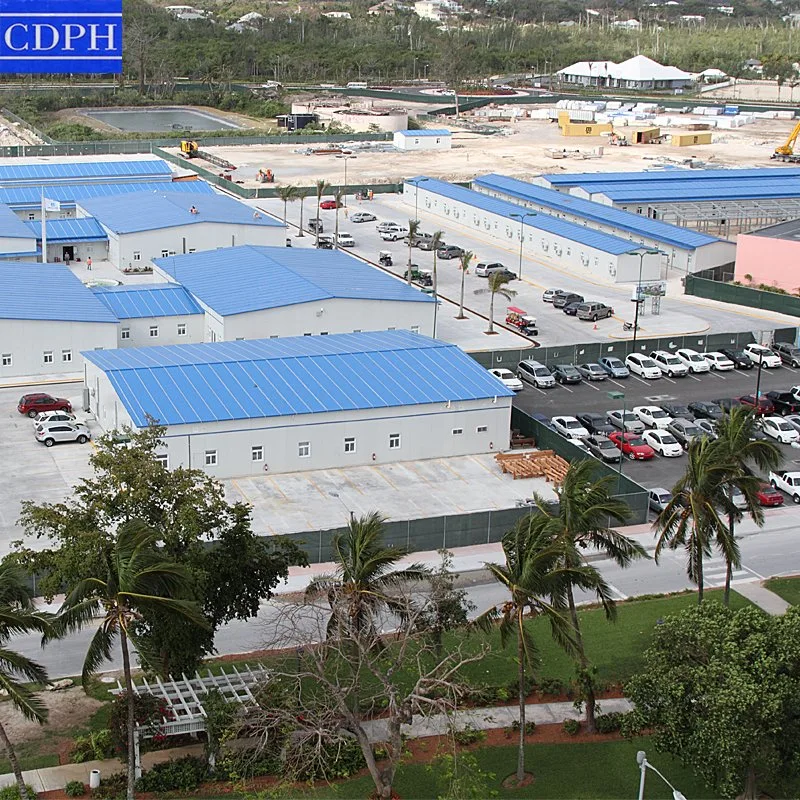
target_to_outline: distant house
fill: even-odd
[[[234,23],[227,26],[226,30],[233,30],[237,32],[241,32],[245,30],[257,30],[265,19],[264,16],[257,12],[249,12],[241,17]]]
[[[626,20],[622,20],[612,22],[612,27],[620,29],[629,30],[638,30],[641,28],[641,24],[638,20],[634,19],[630,19]]]
[[[763,74],[763,66],[761,61],[757,59],[747,59],[744,63],[744,69],[759,75]]]
[[[444,129],[426,129],[424,130],[406,130],[394,132],[393,139],[394,146],[401,150],[407,151],[414,150],[435,150],[452,149],[452,134],[450,130]]]
[[[414,11],[418,17],[438,22],[445,20],[449,16],[455,14],[463,13],[464,9],[461,5],[453,0],[417,0],[414,5]]]
[[[172,14],[176,19],[185,20],[190,20],[205,19],[211,16],[210,12],[205,11],[188,5],[175,5],[165,7],[165,10]]]
[[[332,11],[323,13],[322,16],[330,19],[334,19],[351,20],[352,18],[351,13],[344,11]]]
[[[693,25],[700,25],[705,23],[705,16],[699,15],[681,15],[680,20],[685,23]]]
[[[652,59],[639,55],[618,64],[610,61],[577,62],[557,72],[564,82],[578,85],[639,90],[670,89],[682,88],[692,83],[692,75],[674,67],[662,65]]]

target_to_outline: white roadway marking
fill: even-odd
[[[629,597],[618,588],[609,582],[607,585],[611,591],[617,595],[617,599],[621,601],[627,600]]]
[[[624,388],[624,385],[613,379],[609,377],[607,380],[611,383],[620,387],[620,388]]]

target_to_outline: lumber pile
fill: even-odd
[[[549,482],[561,485],[567,472],[568,464],[564,459],[551,450],[544,450],[521,453],[498,453],[495,457],[503,473],[511,474],[514,479],[543,477]]]

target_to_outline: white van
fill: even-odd
[[[368,88],[368,82],[352,81],[346,84],[346,88],[351,89],[364,89]]]
[[[355,241],[350,233],[346,232],[339,232],[337,241],[340,247],[355,247]]]

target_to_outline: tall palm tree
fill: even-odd
[[[309,195],[309,190],[304,187],[298,187],[297,192],[297,196],[300,201],[300,210],[299,231],[297,236],[302,238],[305,234],[303,229],[304,219],[304,201]]]
[[[0,688],[6,691],[10,703],[28,719],[43,724],[47,718],[47,708],[23,681],[31,683],[46,683],[47,675],[44,667],[17,652],[7,649],[7,645],[12,636],[37,632],[49,638],[51,634],[51,615],[37,611],[22,572],[15,567],[3,564],[0,568]],[[26,789],[18,759],[4,726],[0,722],[0,740],[11,765],[21,800],[32,800]]]
[[[406,581],[420,580],[428,574],[426,568],[418,563],[399,570],[395,566],[408,553],[404,549],[385,546],[383,542],[385,518],[375,511],[361,517],[352,517],[345,532],[334,536],[333,546],[336,569],[335,574],[320,576],[311,581],[306,590],[306,597],[312,599],[321,595],[326,596],[333,612],[328,624],[328,636],[345,635],[349,632],[365,637],[365,641],[375,641],[377,637],[376,616],[386,610],[402,615],[408,611],[407,604],[392,593],[393,588]]]
[[[564,539],[554,534],[546,516],[537,513],[521,518],[501,540],[506,564],[487,563],[486,567],[496,581],[507,589],[510,599],[489,609],[477,619],[475,624],[485,629],[499,618],[501,641],[504,647],[512,637],[516,637],[517,651],[519,716],[519,739],[516,778],[519,783],[525,778],[524,738],[525,734],[525,674],[538,665],[539,660],[536,645],[525,622],[526,611],[532,616],[544,616],[548,621],[554,638],[570,655],[574,654],[576,646],[571,625],[565,614],[567,608],[566,587],[574,586],[595,591],[602,579],[593,567],[567,565],[568,546]]]
[[[460,258],[461,279],[460,290],[459,312],[456,319],[465,319],[464,308],[465,275],[468,270],[474,255],[471,251],[462,251]]]
[[[298,196],[298,187],[290,184],[288,185],[277,187],[277,194],[279,198],[283,203],[284,207],[284,213],[283,218],[284,226],[287,226],[287,210],[288,202],[293,202]]]
[[[335,213],[335,233],[334,246],[336,250],[340,249],[339,246],[338,236],[339,230],[339,218],[340,208],[343,204],[344,192],[342,188],[338,187],[334,192],[333,198],[336,204]]]
[[[127,799],[133,800],[135,775],[135,748],[134,744],[135,706],[128,640],[134,644],[143,660],[147,660],[147,651],[137,639],[135,625],[141,618],[141,611],[148,610],[167,615],[179,615],[200,627],[209,627],[195,603],[182,599],[189,594],[192,582],[191,573],[183,566],[166,560],[156,545],[157,533],[137,519],[121,525],[112,549],[105,553],[105,574],[82,580],[69,592],[57,617],[61,632],[77,630],[93,623],[102,611],[102,623],[92,639],[83,665],[82,682],[85,688],[102,663],[111,658],[111,651],[117,637],[121,647],[127,704],[128,762]]]
[[[419,220],[412,220],[410,219],[408,223],[408,256],[406,276],[408,285],[410,286],[412,282],[412,277],[411,273],[412,269],[412,249],[417,235],[419,231],[420,224]]]
[[[318,214],[322,196],[331,185],[323,179],[318,179],[315,184],[317,203],[316,208]],[[319,237],[320,233],[319,226],[317,226],[315,244],[318,249],[319,244]]]
[[[432,276],[433,284],[432,286],[434,299],[438,299],[438,284],[437,261],[437,253],[442,244],[444,233],[442,230],[437,230],[432,235],[431,240],[433,259],[433,267]]]
[[[754,466],[762,472],[773,470],[779,466],[782,456],[780,448],[777,443],[767,440],[753,440],[755,417],[749,409],[741,406],[732,408],[716,425],[717,437],[715,445],[723,450],[731,471],[729,477],[731,488],[737,488],[743,495],[746,503],[745,512],[759,526],[763,525],[763,511],[755,496],[759,482],[750,469]],[[723,604],[729,605],[730,588],[733,569],[738,566],[738,551],[735,540],[735,524],[742,515],[729,513],[726,538],[717,541],[718,547],[726,561],[726,578]]]
[[[486,294],[490,294],[489,326],[486,333],[490,335],[494,334],[493,324],[494,322],[494,309],[495,295],[499,295],[510,301],[517,293],[515,290],[508,288],[508,284],[511,280],[509,276],[499,271],[489,273],[487,287],[475,290],[475,295]]]
[[[611,495],[611,490],[615,480],[613,476],[606,476],[596,479],[596,465],[592,459],[571,462],[561,486],[557,488],[558,506],[556,511],[537,495],[536,502],[543,515],[549,518],[551,532],[566,542],[565,564],[574,568],[583,564],[582,550],[589,547],[602,552],[621,567],[626,567],[636,558],[646,557],[646,551],[640,544],[610,527],[613,523],[622,524],[630,517],[630,507],[623,501]],[[584,690],[586,709],[586,728],[594,733],[596,701],[594,683],[577,612],[573,588],[570,584],[567,590],[567,599],[579,670]],[[609,619],[616,619],[615,603],[607,585],[602,581],[597,584],[596,593]]]
[[[673,497],[659,515],[654,525],[658,537],[655,550],[656,564],[665,547],[675,550],[683,546],[687,555],[687,573],[690,580],[698,586],[698,603],[702,603],[704,591],[703,578],[703,559],[711,553],[711,547],[714,542],[726,539],[727,527],[721,516],[727,517],[738,514],[727,489],[730,476],[730,463],[724,450],[708,438],[692,440],[688,446],[686,471],[673,488]]]

